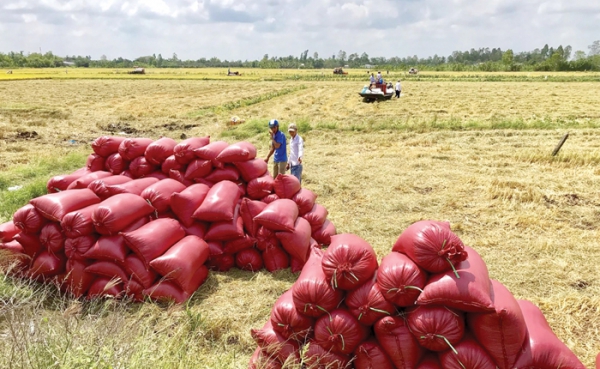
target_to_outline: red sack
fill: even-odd
[[[274,181],[274,190],[277,196],[282,199],[292,199],[294,195],[300,191],[301,187],[300,181],[294,175],[279,174]]]
[[[329,220],[325,220],[325,221],[321,228],[317,231],[313,231],[312,236],[320,245],[329,245],[331,242],[331,237],[336,234],[336,229],[334,224]]]
[[[199,237],[200,238],[204,239],[207,230],[207,226],[206,223],[198,221],[194,221],[191,226],[188,227],[182,224],[182,226],[187,236],[188,235],[194,235]]]
[[[82,256],[87,259],[92,259],[118,262],[121,266],[125,261],[128,251],[123,238],[121,235],[116,235],[112,236],[101,236]]]
[[[207,242],[209,249],[210,256],[213,256],[220,255],[224,254],[224,247],[222,242],[214,241],[211,241]]]
[[[384,298],[394,305],[402,307],[408,307],[414,304],[425,285],[427,280],[427,274],[405,255],[396,252],[392,252],[383,258],[377,272],[377,282],[383,294]]]
[[[448,350],[438,353],[442,368],[447,369],[467,369],[490,368],[496,368],[496,365],[490,356],[486,352],[474,339],[467,335],[463,340],[454,346],[456,353],[452,350]],[[557,366],[555,368],[564,367],[562,366]]]
[[[114,280],[119,283],[124,283],[128,281],[128,276],[126,272],[120,266],[113,262],[107,261],[96,261],[84,269],[87,272],[99,276],[103,276]]]
[[[374,324],[374,330],[377,340],[383,349],[397,369],[411,369],[415,368],[423,355],[424,351],[411,333],[403,318],[398,316],[392,316],[388,317],[384,317]],[[494,367],[487,367],[490,369]]]
[[[349,310],[358,320],[362,324],[366,326],[370,326],[383,317],[393,315],[396,311],[396,307],[384,298],[379,286],[376,282],[376,272],[371,279],[355,289],[348,292],[346,297],[345,302]]]
[[[229,163],[245,161],[251,160],[255,158],[257,152],[256,147],[252,144],[246,141],[243,141],[230,145],[223,149],[216,158],[217,161],[224,163]]]
[[[125,137],[113,136],[102,136],[97,138],[92,142],[91,146],[94,152],[99,155],[103,157],[107,157],[112,154],[117,153],[121,142],[125,140]]]
[[[79,174],[61,175],[52,177],[47,183],[46,189],[48,193],[54,193],[58,192],[65,191],[71,183],[75,181],[84,175],[89,173],[82,173],[84,174]]]
[[[442,368],[437,357],[438,356],[431,353],[429,353],[424,356],[422,360],[419,364],[417,368],[418,369],[442,369]]]
[[[31,234],[22,232],[14,236],[14,240],[18,242],[23,248],[25,254],[32,258],[42,250],[41,244],[39,240],[39,234]]]
[[[260,251],[264,251],[271,247],[281,247],[281,243],[277,238],[274,232],[262,226],[261,225],[258,229],[256,238],[257,242],[257,247]]]
[[[210,222],[233,220],[235,208],[242,194],[237,185],[230,181],[222,181],[211,187],[202,203],[194,213],[192,218]]]
[[[211,241],[222,241],[233,240],[241,238],[244,236],[243,221],[239,213],[239,205],[235,208],[233,220],[215,222],[211,224],[205,236],[205,239]]]
[[[330,313],[322,316],[316,321],[314,328],[314,339],[317,344],[326,349],[338,354],[348,355],[354,352],[358,345],[366,339],[368,332],[366,327],[362,326],[354,316],[347,310],[338,308]]]
[[[355,351],[354,369],[395,369],[389,357],[375,339],[370,339],[360,344]]]
[[[134,194],[139,196],[146,188],[153,184],[157,183],[159,180],[156,178],[148,177],[150,178],[145,178],[135,179],[131,181],[122,184],[116,185],[112,185],[106,186],[109,196],[113,196],[117,194],[122,194],[127,193]]]
[[[211,182],[215,183],[223,181],[230,181],[234,182],[238,181],[239,177],[239,173],[236,168],[230,165],[226,165],[222,168],[215,169],[209,174],[204,178]]]
[[[60,224],[67,238],[74,238],[91,234],[95,231],[92,219],[92,215],[96,208],[98,208],[99,204],[94,204],[66,214],[62,219]]]
[[[178,162],[177,161],[174,155],[171,155],[162,162],[161,166],[161,170],[164,174],[168,175],[171,169],[172,170],[182,171],[185,173],[187,166]]]
[[[146,149],[154,140],[147,138],[125,138],[120,144],[118,148],[118,152],[122,158],[126,160],[131,161],[136,158],[144,155]]]
[[[307,368],[330,369],[344,369],[348,368],[349,360],[348,356],[334,353],[320,346],[313,339],[307,343],[308,348],[305,353],[303,359],[303,363],[307,365]]]
[[[228,272],[231,268],[235,266],[235,259],[233,255],[227,254],[223,254],[221,255],[211,256],[207,262],[207,267],[211,270],[222,272]]]
[[[251,248],[242,250],[235,255],[235,265],[240,269],[254,272],[258,271],[263,268],[263,263],[262,258],[260,252],[255,249]]]
[[[34,234],[39,233],[42,228],[47,222],[47,220],[36,209],[32,204],[27,204],[16,211],[13,215],[13,222],[15,226],[23,232],[29,234]]]
[[[92,218],[96,231],[103,235],[113,235],[123,230],[130,225],[142,218],[146,217],[154,212],[154,208],[141,197],[133,194],[124,193],[115,195],[103,201],[93,213]]]
[[[99,198],[103,200],[111,196],[106,186],[122,184],[126,183],[131,181],[132,179],[128,177],[120,175],[112,175],[114,176],[107,177],[93,181],[87,187],[94,192]]]
[[[193,184],[179,192],[172,193],[170,203],[171,210],[176,214],[178,219],[184,226],[189,227],[195,222],[192,216],[195,211],[201,204],[209,191],[209,187],[203,184]]]
[[[311,224],[311,229],[313,233],[321,229],[327,218],[328,212],[326,208],[319,204],[315,204],[311,210],[303,215],[301,216],[304,218]]]
[[[254,222],[254,217],[262,212],[267,205],[265,203],[258,201],[254,201],[244,197],[240,204],[240,215],[243,221],[245,231],[252,237],[256,237],[258,230],[259,225]]]
[[[173,179],[181,183],[187,187],[193,185],[194,183],[193,181],[185,179],[184,177],[184,173],[180,171],[176,170],[170,170],[168,176],[169,174],[169,178]]]
[[[244,161],[238,161],[233,163],[239,171],[241,176],[245,182],[249,182],[266,174],[268,169],[267,163],[262,159],[255,158],[255,159]]]
[[[252,199],[258,200],[263,198],[271,194],[273,190],[274,181],[270,174],[268,173],[260,177],[248,181],[247,187],[247,195]]]
[[[288,254],[281,248],[277,246],[269,247],[264,251],[262,253],[262,257],[265,268],[270,272],[274,272],[278,270],[282,270],[288,268],[290,265],[290,258]]]
[[[273,307],[270,314],[270,319],[273,329],[280,334],[286,339],[291,339],[302,343],[311,332],[314,322],[311,318],[303,315],[299,313],[294,304],[293,299],[292,290],[290,289],[278,298]]]
[[[302,270],[305,264],[306,263],[301,261],[298,259],[294,258],[290,258],[290,269],[292,273],[300,273]]]
[[[21,232],[21,230],[17,227],[15,225],[13,221],[9,221],[0,225],[0,242],[7,242],[12,241],[17,234]]]
[[[467,323],[478,342],[482,345],[494,360],[500,369],[512,369],[527,335],[527,326],[519,305],[517,301],[507,288],[497,281],[492,280],[492,301],[495,308],[495,312],[489,313],[473,313],[467,315]]]
[[[261,199],[261,201],[267,204],[268,204],[276,200],[280,199],[276,194],[272,193],[272,194],[266,196]]]
[[[297,258],[302,261],[306,261],[310,252],[310,245],[311,235],[309,222],[302,218],[297,218],[295,224],[294,230],[290,232],[275,232],[276,237],[281,243],[283,249],[293,257]]]
[[[495,311],[491,297],[491,284],[488,273],[487,266],[476,251],[465,245],[465,249],[469,255],[468,259],[457,264],[456,269],[456,273],[461,277],[458,279],[452,270],[443,273],[432,275],[416,302],[420,305],[445,305],[449,307],[468,312],[491,312]]]
[[[130,232],[136,230],[142,226],[146,224],[151,221],[151,217],[147,217],[145,216],[135,221],[120,231],[123,232]]]
[[[168,178],[151,185],[144,190],[140,195],[145,200],[152,205],[157,212],[164,212],[170,209],[171,196],[186,189],[185,185],[173,179]]]
[[[154,164],[149,163],[147,159],[143,156],[139,156],[134,158],[129,165],[129,171],[133,176],[135,178],[140,178],[148,176],[155,171],[158,170],[159,166]]]
[[[159,170],[157,170],[145,176],[148,177],[155,178],[159,180],[161,180],[169,178],[168,176],[163,173]]]
[[[323,252],[319,249],[312,249],[310,255],[297,280],[292,287],[294,303],[299,312],[305,315],[316,318],[337,308],[343,299],[344,295],[343,291],[333,289],[327,279],[322,269],[321,263],[323,256]]]
[[[275,331],[274,332],[270,319],[265,324],[262,329],[251,329],[250,333],[257,345],[262,348],[263,353],[276,358],[282,362],[286,362],[289,358],[295,362],[300,362],[300,357],[299,355],[300,349],[299,345],[296,341],[287,339]]]
[[[549,369],[553,368],[576,369],[584,369],[585,367],[565,344],[561,342],[552,330],[540,309],[532,303],[526,300],[517,300],[526,323],[528,334],[521,353],[513,367],[518,368],[530,368]]]
[[[120,154],[114,153],[107,157],[105,161],[105,170],[110,172],[115,175],[121,174],[129,168],[129,162],[122,158]]]
[[[65,237],[59,224],[52,222],[47,224],[41,229],[40,236],[40,242],[42,246],[52,253],[63,253],[64,249]]]
[[[210,160],[200,159],[196,159],[191,161],[187,167],[185,173],[185,178],[188,179],[204,178],[212,172],[213,168],[212,162]]]
[[[194,137],[186,139],[182,141],[174,147],[173,152],[174,157],[179,163],[184,165],[189,163],[197,157],[193,151],[207,145],[210,143],[210,137],[208,136],[206,137]]]
[[[450,230],[449,223],[425,220],[414,223],[404,230],[397,240],[392,250],[398,252],[406,254],[409,257],[421,268],[431,273],[440,273],[451,269],[460,262],[467,259],[467,253],[465,252],[463,244],[459,237]]]
[[[103,171],[105,167],[105,158],[94,153],[90,154],[87,158],[85,167],[91,172],[99,171]]]
[[[249,363],[248,369],[282,369],[282,364],[275,358],[270,357],[261,352],[263,350],[259,347],[257,347],[252,356]]]
[[[407,310],[407,323],[411,331],[421,346],[431,351],[442,351],[451,349],[451,345],[455,345],[463,338],[465,331],[464,313],[452,310],[444,306],[417,306]]]
[[[314,207],[317,196],[314,192],[308,189],[302,188],[291,198],[297,204],[299,211],[299,215],[301,216],[305,214],[310,212]]]
[[[229,146],[228,142],[222,141],[216,141],[208,144],[200,148],[194,149],[194,153],[198,158],[207,160],[211,160],[214,166],[219,168],[223,166],[216,158],[223,150]]]
[[[178,144],[176,141],[168,137],[162,137],[157,140],[151,143],[146,149],[144,155],[146,159],[149,163],[153,165],[160,166],[169,156],[173,155],[174,151],[174,147]]]
[[[600,369],[600,353],[599,353],[596,358],[596,369]]]
[[[228,241],[225,241],[223,245],[223,253],[234,254],[244,249],[250,248],[254,247],[256,243],[256,239],[252,237],[247,235],[243,235],[243,237]]]
[[[344,290],[351,290],[370,280],[377,269],[377,256],[371,245],[361,238],[353,234],[340,234],[331,237],[331,244],[324,254],[322,264],[323,271],[330,282],[333,288],[338,288]],[[309,222],[300,217],[305,223],[310,230]]]
[[[72,190],[49,194],[30,200],[30,204],[32,204],[40,214],[51,221],[60,222],[66,214],[76,210],[84,208],[91,205],[99,203],[100,200],[91,190],[87,189],[82,189]]]
[[[279,199],[267,205],[258,215],[254,217],[254,221],[256,224],[261,225],[273,231],[294,231],[296,220],[298,217],[298,209],[296,205],[292,200],[286,199]]]
[[[94,280],[87,293],[87,298],[91,300],[92,299],[107,297],[118,298],[122,297],[123,293],[123,283],[118,283],[107,277],[100,277]]]
[[[143,261],[140,257],[135,254],[130,254],[125,258],[124,268],[130,278],[134,279],[138,282],[145,288],[149,288],[153,285],[159,275],[153,270],[148,268],[147,268]]]
[[[84,270],[89,264],[88,262],[79,260],[69,259],[66,263],[66,270],[67,276],[65,282],[67,292],[71,294],[76,298],[84,296],[92,284],[95,278],[93,274],[88,273]]]
[[[124,238],[126,245],[138,255],[147,266],[152,260],[161,255],[172,246],[180,240],[185,237],[185,232],[177,220],[166,218],[162,218],[151,222],[134,231],[121,234]]]
[[[93,247],[97,240],[96,236],[94,235],[82,236],[74,238],[68,238],[65,240],[64,247],[66,256],[70,259],[83,260],[85,259],[85,253]]]
[[[43,251],[37,256],[36,256],[31,265],[29,272],[32,279],[40,280],[43,281],[43,280],[60,274],[64,272],[66,263],[66,258],[61,254],[53,254],[47,251]]]
[[[90,183],[96,180],[112,176],[113,174],[109,172],[105,171],[96,171],[82,176],[72,182],[67,186],[67,190],[78,189],[84,189],[88,187]]]
[[[168,280],[173,280],[182,290],[191,294],[197,289],[207,276],[206,268],[203,266],[209,256],[209,248],[206,242],[196,236],[186,236],[179,241],[166,251],[163,255],[156,258],[150,262],[150,266],[161,275]],[[204,274],[204,279],[194,278]],[[199,270],[202,266],[203,270]]]

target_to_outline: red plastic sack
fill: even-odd
[[[241,176],[244,181],[249,182],[266,174],[268,169],[267,163],[262,159],[255,158],[251,160],[245,161],[239,161],[233,163],[239,171]]]
[[[331,243],[324,254],[322,264],[323,270],[326,276],[334,288],[338,288],[344,290],[351,290],[370,280],[377,269],[377,256],[371,245],[357,235],[351,234],[340,234],[331,237]],[[309,229],[311,228],[307,220],[299,218],[304,221]]]
[[[133,194],[124,193],[115,195],[103,201],[93,213],[92,218],[96,231],[103,235],[113,235],[123,230],[134,222],[138,221],[142,218],[146,217],[154,212],[154,208],[141,197]]]
[[[366,327],[362,326],[354,316],[350,312],[345,309],[337,309],[328,314],[321,316],[316,322],[314,328],[314,339],[317,344],[326,349],[338,354],[349,355],[357,348],[359,344],[365,340],[368,332]]]
[[[308,348],[305,353],[303,359],[303,363],[307,365],[307,368],[330,369],[347,369],[350,360],[348,356],[334,353],[318,345],[314,340],[310,340],[307,344]]]
[[[32,204],[27,204],[16,211],[13,215],[13,222],[15,226],[23,232],[29,234],[34,234],[39,233],[42,227],[46,224],[47,220],[36,209]]]
[[[84,189],[88,187],[90,183],[96,180],[112,176],[113,174],[107,171],[95,171],[97,172],[92,172],[84,175],[80,177],[72,182],[67,186],[67,190],[78,189]]]
[[[596,369],[600,369],[600,353],[599,353],[596,358]]]
[[[129,171],[134,178],[140,178],[148,176],[158,170],[159,166],[148,162],[148,160],[144,156],[140,156],[133,159],[129,165]]]
[[[269,247],[261,254],[265,268],[270,272],[274,272],[278,270],[282,270],[288,268],[290,265],[290,258],[288,254],[281,248],[277,246],[272,246],[274,247]]]
[[[105,167],[105,158],[94,153],[92,153],[87,158],[85,167],[91,172],[99,171],[103,171]]]
[[[407,310],[407,323],[411,331],[421,346],[431,351],[442,351],[450,349],[449,345],[455,345],[463,338],[465,331],[465,321],[464,314],[460,312],[452,310],[444,306],[417,306]]]
[[[112,154],[117,153],[121,142],[125,140],[125,137],[113,136],[102,136],[97,138],[92,142],[91,146],[94,152],[99,155],[103,157],[107,157]]]
[[[23,248],[25,254],[32,258],[42,250],[41,244],[39,240],[39,234],[31,234],[22,232],[14,236],[14,240],[18,242]]]
[[[263,268],[263,263],[262,258],[260,252],[253,248],[252,248],[242,250],[235,255],[235,265],[240,269],[254,272],[258,271]]]
[[[405,255],[396,252],[392,252],[383,258],[377,272],[377,282],[383,294],[384,298],[394,305],[402,307],[408,307],[414,304],[425,285],[427,280],[427,274]]]
[[[354,369],[394,369],[394,366],[389,357],[375,339],[370,339],[360,344],[355,351]]]
[[[263,353],[261,348],[257,347],[252,356],[249,363],[248,369],[282,369],[282,364],[278,359],[274,358],[268,356]]]
[[[199,237],[200,238],[204,239],[208,226],[203,222],[198,221],[194,221],[191,226],[188,227],[182,224],[182,226],[187,236],[188,235],[194,235]]]
[[[468,259],[459,263],[456,267],[456,272],[461,277],[458,280],[452,270],[443,273],[432,275],[416,302],[420,305],[445,305],[449,307],[468,312],[491,312],[495,311],[491,296],[491,284],[486,264],[475,250],[465,245],[465,249],[469,255]]]
[[[333,289],[327,279],[322,269],[321,263],[323,256],[323,252],[319,249],[312,249],[310,255],[297,280],[292,287],[293,297],[294,303],[299,312],[310,317],[317,318],[326,313],[335,310],[341,302],[344,296],[343,291]]]
[[[320,245],[329,245],[331,242],[331,237],[336,234],[336,229],[334,224],[329,220],[325,220],[325,221],[321,228],[317,231],[313,231],[312,236]]]
[[[467,323],[478,342],[482,345],[494,360],[500,369],[512,369],[527,335],[527,326],[519,305],[517,301],[507,288],[497,281],[492,280],[492,300],[495,308],[495,312],[489,313],[473,313],[467,315]]]
[[[243,237],[228,241],[223,242],[223,252],[225,253],[234,254],[244,249],[250,248],[256,245],[256,239],[252,237],[247,235],[243,235]]]
[[[221,168],[214,169],[211,173],[206,176],[205,179],[211,182],[215,183],[223,181],[230,181],[234,182],[238,181],[239,177],[239,173],[235,167],[231,165],[226,165]]]
[[[122,297],[123,293],[123,283],[117,282],[111,278],[107,277],[100,277],[94,280],[94,281],[88,290],[87,295],[87,299],[92,299],[106,297],[118,298]]]
[[[268,204],[261,213],[254,217],[254,222],[259,225],[261,225],[273,231],[293,231],[295,228],[296,219],[298,218],[298,209],[296,204],[292,200],[286,199],[280,199]]]
[[[414,223],[404,230],[397,240],[392,250],[397,252],[404,253],[414,261],[418,266],[431,273],[440,273],[451,269],[460,262],[467,259],[467,253],[465,252],[463,244],[459,237],[450,230],[449,223],[425,220]]]
[[[430,354],[425,355],[422,360],[419,364],[417,368],[418,369],[442,369],[442,368],[437,357],[437,355],[433,355],[433,353],[428,353]]]
[[[254,201],[247,198],[242,198],[240,205],[240,215],[243,221],[245,231],[252,237],[256,237],[258,230],[259,225],[254,222],[254,217],[261,213],[268,204],[258,201]]]
[[[67,238],[74,238],[91,234],[95,231],[92,219],[92,214],[99,205],[100,204],[95,204],[66,214],[62,219],[60,224]]]
[[[271,194],[273,190],[274,181],[270,174],[268,173],[260,177],[248,181],[247,187],[247,193],[248,197],[255,200],[259,200]]]
[[[456,355],[452,350],[448,350],[438,353],[442,368],[447,369],[467,369],[490,368],[496,368],[496,365],[492,359],[482,347],[472,338],[470,336],[466,336],[462,341],[454,346],[457,353]],[[555,368],[564,367],[562,366],[557,366]]]
[[[302,270],[305,264],[305,262],[303,262],[298,259],[294,258],[290,258],[290,269],[292,273],[300,273]]]
[[[173,280],[182,290],[191,294],[198,288],[207,276],[206,268],[203,266],[209,256],[209,248],[206,242],[196,236],[186,236],[179,241],[170,248],[162,255],[154,259],[150,262],[150,266],[161,275],[168,280]],[[203,270],[199,270],[202,266]],[[201,276],[204,278],[197,278]]]
[[[173,152],[174,157],[179,163],[184,165],[189,163],[197,157],[193,151],[207,145],[210,143],[210,137],[208,136],[206,137],[194,137],[186,139],[182,141],[174,147]]]
[[[216,158],[223,150],[229,146],[228,142],[222,141],[216,141],[208,144],[200,148],[194,149],[194,153],[198,158],[207,160],[211,160],[214,166],[219,168],[223,166]]]
[[[117,263],[108,261],[96,261],[84,269],[87,272],[99,276],[103,276],[115,280],[115,282],[122,283],[127,282],[129,278],[127,274]]]
[[[40,241],[41,245],[49,251],[53,253],[63,253],[64,249],[65,237],[59,224],[52,222],[47,224],[41,229],[40,236]]]
[[[245,161],[251,160],[255,158],[257,152],[256,147],[252,144],[246,141],[243,141],[230,145],[223,149],[216,158],[217,161],[224,163],[229,163]]]
[[[48,181],[46,186],[48,193],[54,193],[67,190],[68,186],[73,182],[88,173],[87,172],[82,174],[74,174],[54,176]]]
[[[159,275],[153,270],[146,267],[143,260],[135,254],[130,254],[125,258],[124,268],[130,278],[134,279],[138,282],[145,288],[149,288],[153,285]]]
[[[299,215],[301,216],[305,214],[310,212],[314,207],[317,196],[314,192],[308,189],[302,188],[291,198],[297,204],[299,211]]]
[[[21,230],[17,227],[15,225],[13,221],[9,221],[0,225],[0,242],[7,242],[12,241],[17,234],[21,232]]]
[[[275,331],[274,332],[270,319],[265,324],[262,329],[251,329],[251,335],[258,346],[262,348],[263,353],[275,357],[282,362],[286,362],[289,358],[295,362],[300,362],[299,349],[300,351],[299,345],[296,341],[287,339]]]
[[[256,238],[257,242],[257,249],[264,251],[271,247],[281,247],[281,243],[277,238],[274,232],[264,227],[260,226],[258,229]]]
[[[146,159],[149,163],[153,165],[160,166],[163,162],[165,160],[174,153],[174,148],[177,144],[176,141],[168,137],[161,137],[161,138],[151,143],[146,149],[144,155]]]
[[[145,151],[149,145],[154,141],[148,138],[125,138],[120,144],[118,148],[118,152],[122,158],[126,160],[131,161],[136,158],[144,155]]]
[[[284,250],[292,256],[302,261],[306,261],[310,252],[310,239],[311,241],[310,224],[304,218],[297,218],[295,223],[294,230],[290,232],[276,232],[275,235],[280,242]]]
[[[166,218],[162,218],[151,222],[134,231],[122,234],[125,241],[126,245],[138,255],[147,266],[152,260],[161,255],[173,245],[185,237],[185,232],[177,220]]]
[[[87,251],[93,247],[97,240],[97,238],[93,233],[92,235],[76,237],[77,238],[66,238],[64,245],[64,249],[66,256],[70,259],[74,259],[81,260],[85,259],[84,255],[88,252]]]
[[[123,229],[121,232],[130,232],[136,230],[142,226],[146,224],[151,221],[151,217],[143,217],[135,221]]]
[[[169,178],[168,176],[163,173],[159,170],[157,170],[147,175],[146,177],[150,177],[155,178],[159,180],[161,180]]]
[[[106,186],[116,185],[126,183],[131,181],[132,179],[128,177],[120,175],[115,175],[113,176],[107,177],[93,181],[87,187],[94,192],[99,198],[103,200],[111,196]]]
[[[235,266],[235,259],[233,255],[227,254],[223,254],[221,255],[211,256],[207,262],[207,267],[211,270],[222,272],[228,272],[231,268]]]
[[[173,193],[170,200],[170,205],[171,209],[176,215],[179,220],[184,226],[189,227],[195,222],[192,216],[195,211],[201,204],[209,191],[209,187],[203,184],[194,184],[178,192]]]
[[[191,161],[187,167],[185,173],[185,178],[190,180],[198,178],[204,178],[212,172],[213,168],[212,162],[210,160],[200,159],[196,159]]]
[[[62,254],[54,254],[47,251],[43,251],[37,256],[36,256],[31,265],[29,272],[32,278],[38,280],[43,280],[60,274],[64,272],[66,264],[66,257]]]
[[[45,195],[31,200],[30,202],[42,216],[52,221],[60,222],[67,213],[84,208],[91,205],[99,203],[101,201],[91,190],[87,189],[81,189],[65,191]]]
[[[122,265],[125,261],[128,251],[123,238],[121,235],[116,235],[112,236],[101,236],[82,256],[87,259],[92,259],[118,262]]]
[[[279,198],[284,199],[292,199],[294,195],[300,191],[301,187],[300,181],[294,175],[279,174],[274,181],[274,189],[275,193]]]
[[[143,293],[144,287],[134,279],[131,279],[125,283],[124,286],[124,294],[129,297],[138,302],[142,302],[144,299]]]
[[[390,358],[397,369],[414,369],[417,365],[423,355],[424,351],[411,333],[403,318],[398,316],[392,316],[388,317],[384,317],[374,324],[374,330],[377,340],[385,352]],[[493,367],[487,367],[490,369]]]
[[[287,339],[292,339],[301,342],[311,333],[314,322],[311,318],[303,315],[299,313],[294,304],[293,299],[292,290],[290,289],[280,296],[275,303],[270,314],[270,319],[273,329]]]
[[[120,154],[114,153],[107,157],[105,161],[105,170],[110,172],[115,175],[121,174],[129,168],[129,162],[122,158]]]
[[[233,220],[215,222],[211,224],[205,236],[205,239],[211,241],[225,241],[238,239],[244,236],[243,220],[239,214],[239,205],[235,208]]]
[[[106,186],[110,197],[118,194],[128,193],[132,194],[139,195],[148,187],[153,184],[158,183],[159,179],[151,177],[147,178],[143,178],[137,179],[121,184],[117,185],[112,185]]]
[[[554,333],[545,318],[541,310],[532,303],[526,300],[517,300],[526,323],[528,334],[521,353],[513,367],[518,368],[531,368],[548,369],[553,368],[576,369],[584,369],[585,367],[565,344],[560,341]]]
[[[74,259],[69,259],[66,264],[66,270],[67,276],[65,281],[66,285],[66,289],[68,293],[72,294],[75,298],[79,298],[85,295],[87,291],[92,284],[95,278],[93,274],[85,272],[85,268],[90,264],[88,262]]]
[[[169,178],[173,179],[185,185],[186,187],[194,184],[194,182],[190,180],[185,179],[184,177],[184,173],[180,171],[176,170],[170,170],[168,176],[169,174]]]
[[[321,229],[327,218],[328,212],[326,208],[319,204],[315,204],[312,209],[308,212],[301,216],[306,219],[311,225],[311,229],[313,233]]]
[[[144,199],[150,204],[152,205],[157,212],[164,212],[170,209],[171,196],[186,189],[185,185],[173,179],[168,178],[151,185],[144,190],[140,195]]]
[[[395,306],[389,302],[384,298],[379,286],[376,282],[376,273],[371,279],[355,289],[348,292],[346,297],[345,302],[349,310],[358,320],[362,325],[370,326],[383,317],[395,314],[396,310]]]
[[[268,204],[276,200],[280,199],[276,194],[272,193],[272,194],[266,196],[261,199],[261,201],[267,204]]]
[[[168,175],[171,169],[172,170],[182,171],[185,173],[187,166],[178,162],[177,161],[174,155],[171,155],[162,162],[161,166],[161,170],[164,174]]]
[[[208,192],[203,202],[193,214],[193,218],[210,222],[233,220],[235,208],[242,194],[238,186],[234,183],[230,181],[224,181],[215,184]]]

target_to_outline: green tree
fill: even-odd
[[[509,49],[505,51],[502,56],[502,61],[504,65],[509,66],[513,64],[514,58],[514,54],[512,50],[513,49]]]
[[[589,52],[588,54],[589,56],[600,55],[600,40],[597,40],[592,43],[593,44],[588,46]]]

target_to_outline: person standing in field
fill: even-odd
[[[303,141],[302,137],[297,134],[297,125],[293,123],[288,126],[288,131],[291,137],[290,140],[290,154],[288,160],[287,168],[291,169],[291,174],[295,176],[301,183],[302,169],[303,171],[302,161],[304,148],[303,147]]]
[[[273,172],[272,174],[273,178],[276,178],[278,174],[285,174],[287,164],[288,160],[287,155],[286,141],[286,137],[284,133],[279,130],[279,123],[277,119],[273,119],[268,124],[269,128],[269,132],[271,140],[270,145],[270,150],[265,160],[266,163],[268,163],[271,156],[274,154],[274,159]]]
[[[401,89],[401,85],[400,80],[397,80],[397,82],[395,86],[395,96],[396,98],[400,98]]]

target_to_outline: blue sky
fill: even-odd
[[[118,57],[130,58],[160,53],[166,58],[176,53],[180,59],[217,58],[231,60],[260,59],[265,54],[272,56],[298,55],[307,48],[311,57],[315,51],[322,57],[328,57],[343,49],[348,54],[365,52],[371,56],[447,56],[456,50],[485,47],[511,48],[516,52],[542,48],[546,43],[554,47],[571,45],[573,49],[588,52],[588,45],[600,38],[600,1],[590,0],[549,1],[531,0],[247,0],[0,0],[0,52],[22,51],[26,53],[51,51],[58,55],[89,55],[98,60],[103,54],[110,59]]]

